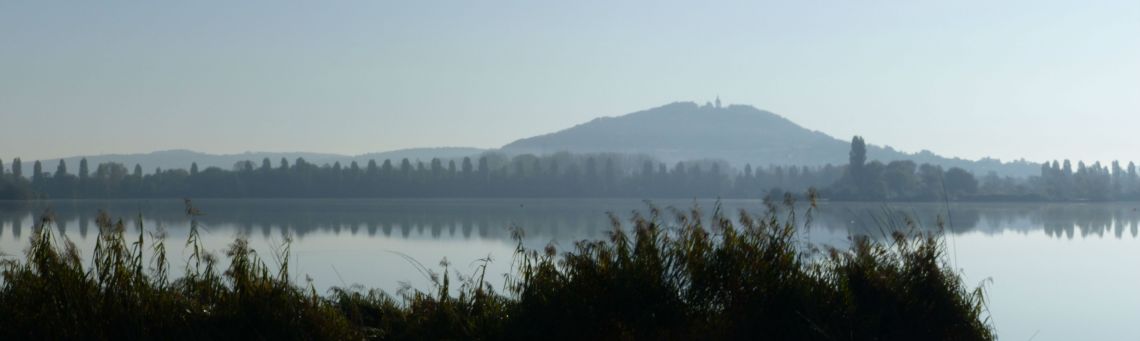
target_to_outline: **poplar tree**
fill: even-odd
[[[43,182],[43,170],[41,161],[37,160],[33,163],[33,171],[32,178],[33,182],[38,183]]]
[[[12,172],[14,176],[14,177],[18,179],[22,177],[22,164],[21,159],[17,157],[13,160],[12,165]]]
[[[58,164],[56,171],[54,175],[55,178],[60,179],[64,178],[67,174],[67,169],[65,161],[61,158]]]
[[[86,158],[82,158],[80,161],[79,169],[79,173],[78,175],[80,180],[87,180],[89,177],[89,171],[88,162]]]

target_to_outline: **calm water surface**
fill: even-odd
[[[963,272],[970,287],[989,279],[989,306],[1002,340],[1139,339],[1140,331],[1134,325],[1140,318],[1140,240],[1137,236],[1140,225],[1140,203],[1086,204],[880,204],[822,203],[815,215],[812,227],[801,235],[809,243],[845,246],[851,234],[882,235],[881,222],[885,212],[905,212],[929,228],[946,221],[948,261]],[[357,284],[394,293],[402,287],[428,288],[429,282],[413,262],[438,271],[438,263],[446,257],[453,271],[471,275],[479,259],[491,258],[490,272],[500,276],[490,282],[501,287],[503,274],[509,271],[516,242],[512,238],[512,226],[525,231],[524,246],[538,249],[550,243],[565,251],[575,240],[604,238],[611,229],[607,211],[627,220],[633,211],[648,208],[642,200],[602,199],[529,199],[331,200],[197,200],[205,244],[219,255],[236,236],[247,236],[267,262],[274,265],[273,251],[287,239],[293,239],[291,264],[299,282],[310,276],[318,289]],[[0,202],[0,252],[20,258],[39,215],[50,209],[58,222],[56,227],[81,248],[85,257],[91,255],[97,231],[93,221],[100,209],[132,223],[141,214],[146,231],[165,230],[173,266],[180,270],[188,253],[183,248],[189,224],[181,200],[120,200],[104,201]],[[720,204],[723,212],[764,212],[761,201],[725,200]],[[655,206],[687,209],[699,204],[709,214],[715,205],[714,200],[657,200]]]

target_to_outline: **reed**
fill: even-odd
[[[473,274],[456,273],[445,259],[436,270],[422,268],[433,284],[428,290],[404,289],[392,294],[357,286],[331,289],[327,295],[318,294],[314,287],[289,280],[289,241],[273,255],[280,265],[271,269],[245,239],[239,237],[225,251],[229,266],[219,273],[217,257],[201,246],[196,210],[187,202],[191,223],[187,246],[191,252],[182,275],[171,281],[162,232],[140,233],[137,239],[125,239],[126,224],[102,212],[96,220],[100,234],[89,266],[84,265],[73,243],[53,232],[51,214],[44,214],[32,236],[24,260],[6,259],[0,262],[0,339],[192,339],[215,338],[297,339],[763,339],[786,340],[993,340],[982,288],[969,289],[947,263],[939,232],[924,232],[908,220],[886,229],[881,238],[854,237],[849,249],[821,248],[805,243],[798,233],[810,225],[813,200],[799,217],[791,195],[782,202],[766,201],[767,212],[757,217],[741,211],[734,221],[717,207],[707,218],[700,209],[664,210],[650,205],[645,214],[635,212],[628,225],[612,214],[612,231],[606,240],[580,241],[561,253],[552,245],[538,251],[522,248],[522,230],[515,233],[518,244],[512,263],[516,269],[500,292],[486,279],[486,258]]]

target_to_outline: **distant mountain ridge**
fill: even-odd
[[[818,131],[807,129],[782,116],[747,105],[701,105],[691,102],[676,102],[662,106],[615,117],[601,117],[557,132],[519,139],[498,149],[486,149],[459,147],[414,148],[356,155],[298,152],[251,152],[218,155],[185,150],[170,150],[136,154],[111,154],[86,156],[93,172],[95,165],[106,162],[119,162],[131,168],[138,163],[148,175],[157,168],[165,169],[188,168],[195,161],[201,169],[212,167],[231,169],[237,162],[249,160],[259,164],[267,157],[275,168],[283,157],[292,165],[298,157],[315,164],[341,163],[346,166],[355,160],[363,168],[369,160],[396,162],[403,159],[427,161],[433,158],[448,159],[474,158],[489,151],[511,155],[528,154],[547,154],[565,151],[575,153],[622,153],[648,155],[667,163],[695,160],[723,160],[740,169],[746,164],[757,166],[780,165],[814,166],[847,164],[850,139],[839,139]],[[1026,177],[1040,174],[1040,164],[1024,161],[1004,162],[994,159],[970,160],[944,157],[926,150],[916,153],[903,153],[892,148],[868,144],[868,161],[912,160],[916,162],[963,168],[979,176],[992,172],[1005,176]],[[70,172],[76,172],[82,155],[64,158]],[[44,172],[54,172],[58,159],[42,160]],[[24,174],[31,174],[34,160],[23,160]]]
[[[74,173],[78,171],[80,160],[86,158],[92,172],[97,164],[108,162],[117,162],[132,168],[137,164],[141,166],[146,174],[152,173],[156,168],[167,169],[188,169],[193,162],[201,169],[216,167],[228,170],[232,169],[236,163],[249,160],[259,165],[262,159],[269,158],[273,167],[277,167],[282,157],[292,165],[297,158],[303,158],[308,162],[316,164],[331,164],[339,161],[346,166],[355,160],[363,168],[370,159],[382,163],[386,158],[396,162],[404,158],[426,161],[437,157],[443,159],[461,158],[467,156],[476,156],[487,151],[483,149],[462,147],[441,147],[439,148],[413,148],[358,155],[354,156],[328,153],[294,152],[248,152],[233,154],[211,154],[182,149],[169,150],[132,154],[107,154],[88,156],[75,156],[62,158],[66,164],[69,172]],[[60,158],[41,160],[45,172],[54,172]],[[24,173],[31,176],[34,160],[22,160]],[[10,160],[5,160],[5,166],[10,167]]]
[[[510,154],[543,154],[565,151],[576,153],[612,152],[649,154],[668,162],[701,159],[722,159],[736,166],[796,165],[819,166],[827,164],[838,165],[847,164],[850,140],[838,139],[821,132],[805,128],[779,115],[744,105],[731,105],[723,108],[718,105],[698,105],[692,102],[677,102],[659,107],[615,117],[602,117],[557,132],[521,139],[503,146],[501,150]],[[992,159],[976,161],[943,157],[928,151],[911,154],[900,152],[888,147],[868,145],[868,159],[881,161],[904,160],[964,168],[980,176],[992,171],[1002,175],[1025,177],[1038,174],[1040,169],[1038,164],[1027,162],[1002,162]]]

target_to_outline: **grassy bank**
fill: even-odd
[[[512,261],[516,270],[503,287],[493,286],[482,271],[466,277],[451,273],[445,261],[437,272],[425,271],[435,284],[431,290],[391,294],[354,288],[338,288],[319,294],[311,284],[290,281],[288,244],[274,255],[280,265],[271,269],[243,238],[227,248],[228,265],[221,269],[217,257],[203,251],[193,219],[186,244],[191,253],[184,268],[172,269],[166,257],[164,235],[148,232],[128,241],[125,223],[102,213],[96,221],[100,234],[91,258],[83,261],[74,245],[53,231],[50,215],[40,220],[23,260],[9,258],[0,263],[0,339],[191,339],[214,338],[293,339],[739,339],[814,340],[993,340],[981,289],[969,289],[945,262],[939,236],[923,232],[887,233],[884,239],[854,238],[849,249],[816,248],[802,243],[796,233],[811,223],[811,209],[797,217],[790,197],[783,203],[770,205],[762,217],[743,214],[732,220],[717,210],[707,218],[698,210],[684,211],[649,209],[624,225],[615,216],[608,240],[580,241],[567,250],[529,250],[519,246]],[[198,214],[187,204],[187,215]]]

